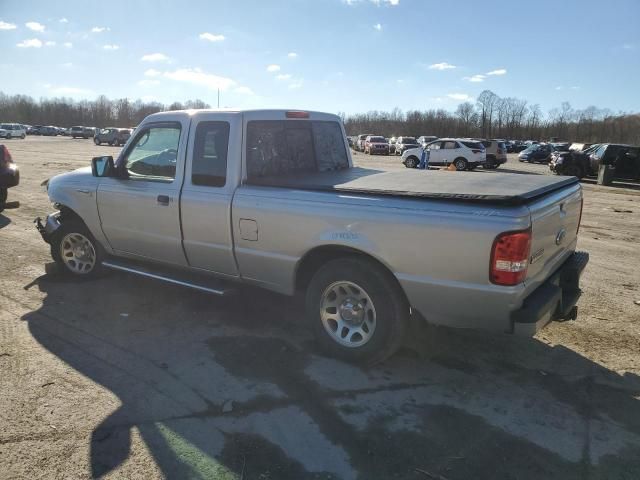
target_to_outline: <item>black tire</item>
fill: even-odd
[[[27,136],[23,133],[20,138],[24,140],[26,137]]]
[[[112,146],[118,146],[118,142],[119,143],[117,139],[115,139],[108,143]]]
[[[8,189],[4,188],[0,188],[0,211],[1,213],[4,209],[5,205],[8,195]]]
[[[102,247],[95,239],[84,223],[79,220],[74,218],[69,219],[64,219],[60,226],[53,235],[50,242],[51,251],[51,255],[53,259],[59,267],[65,274],[78,278],[93,278],[104,274],[104,267],[100,264],[106,255]],[[62,244],[67,236],[74,233],[80,234],[90,242],[95,256],[95,262],[93,268],[82,273],[72,270],[63,259],[62,254]]]
[[[360,364],[373,365],[382,361],[390,356],[401,346],[409,319],[409,307],[403,292],[393,276],[375,263],[367,259],[354,257],[346,257],[333,260],[323,265],[312,278],[306,293],[306,316],[312,323],[312,329],[320,349],[333,357]],[[327,289],[333,284],[343,281],[352,283],[360,287],[371,300],[371,304],[375,311],[375,328],[367,342],[359,346],[344,346],[331,336],[323,324],[321,316],[321,302]]]
[[[99,144],[100,146],[102,142],[96,137],[94,139],[94,144],[99,146]]]
[[[463,171],[468,169],[468,162],[465,158],[461,157],[459,157],[455,159],[453,163],[457,171]]]
[[[411,156],[407,158],[405,162],[405,166],[408,168],[417,168],[419,164],[419,159],[418,161],[417,157]]]

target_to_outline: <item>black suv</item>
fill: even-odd
[[[566,175],[571,175],[581,178],[585,176],[597,176],[599,168],[601,164],[610,165],[615,167],[615,178],[631,179],[635,180],[640,179],[640,147],[621,144],[596,144],[587,149],[582,152],[567,152],[550,162],[550,169],[557,174]]]

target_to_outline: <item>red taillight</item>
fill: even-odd
[[[528,267],[531,244],[531,230],[507,232],[498,235],[494,241],[491,253],[490,275],[490,279],[492,283],[500,285],[512,286],[523,282],[526,276]]]
[[[287,111],[286,114],[286,118],[292,118],[305,119],[309,118],[309,113],[304,111]]]
[[[583,211],[583,204],[584,202],[582,197],[581,199],[580,206],[580,210],[578,223],[576,232],[576,236],[578,234],[581,222],[582,215]]]

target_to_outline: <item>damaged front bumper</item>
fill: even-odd
[[[34,221],[37,229],[45,242],[50,243],[52,236],[55,232],[60,226],[60,213],[61,212],[57,211],[47,216],[43,223],[43,221],[41,217],[36,218]]]

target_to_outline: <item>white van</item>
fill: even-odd
[[[24,126],[20,124],[14,123],[4,123],[0,125],[0,138],[4,138],[8,139],[15,138],[19,138],[24,139],[26,136],[26,130]]]

